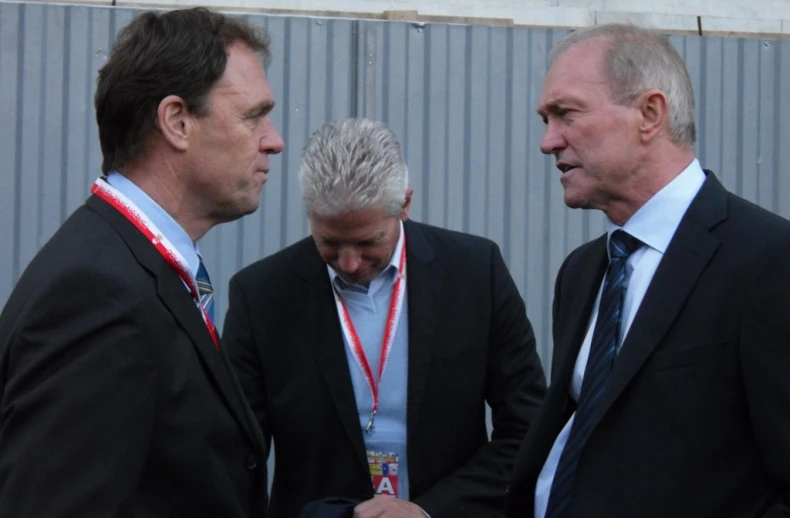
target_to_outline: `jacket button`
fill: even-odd
[[[246,464],[247,469],[252,470],[256,469],[258,464],[257,457],[253,454],[251,454],[247,457]]]

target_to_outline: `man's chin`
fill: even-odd
[[[585,208],[585,204],[582,201],[572,197],[565,196],[564,199],[565,205],[569,208],[574,209]]]
[[[583,196],[579,196],[577,192],[573,192],[573,191],[566,188],[564,192],[564,202],[567,207],[574,209],[582,209],[589,208],[589,200]]]

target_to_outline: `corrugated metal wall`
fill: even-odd
[[[544,363],[550,359],[550,308],[553,278],[567,252],[605,229],[602,215],[564,208],[557,170],[537,149],[544,127],[534,112],[545,72],[547,50],[566,33],[553,30],[249,15],[248,20],[264,26],[272,33],[275,58],[267,73],[279,102],[273,116],[287,143],[286,151],[272,161],[272,172],[258,213],[214,230],[200,244],[219,295],[217,315],[225,315],[227,280],[241,267],[308,234],[296,178],[299,152],[311,132],[327,119],[366,115],[387,122],[402,140],[416,191],[412,216],[417,220],[488,236],[499,243],[528,308]],[[86,198],[90,184],[99,173],[100,155],[91,100],[97,71],[105,60],[116,31],[135,15],[137,9],[0,3],[0,305],[4,302],[24,267],[65,217]],[[790,211],[790,41],[672,36],[688,64],[698,97],[699,154],[704,166],[715,170],[728,188],[787,218]]]

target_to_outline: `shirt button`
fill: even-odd
[[[253,454],[251,454],[247,457],[246,464],[247,469],[252,470],[256,469],[258,464],[257,457]]]

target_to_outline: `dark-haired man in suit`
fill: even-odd
[[[105,175],[96,180],[87,203],[76,210],[30,263],[0,315],[0,517],[60,518],[183,517],[261,518],[266,512],[266,445],[230,366],[213,324],[213,291],[195,243],[213,226],[256,210],[271,155],[284,146],[267,115],[275,102],[262,65],[270,53],[267,37],[244,22],[202,9],[139,14],[121,33],[108,60],[99,73],[95,102]]]

